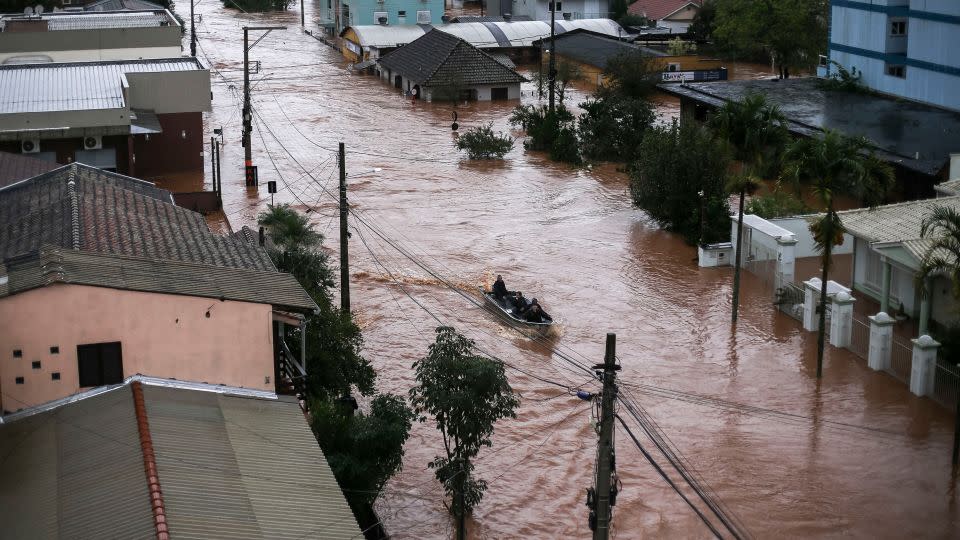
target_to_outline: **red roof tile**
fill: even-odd
[[[635,15],[643,16],[654,21],[658,21],[679,10],[688,4],[693,4],[698,7],[702,4],[702,0],[638,0],[629,6],[628,13]]]

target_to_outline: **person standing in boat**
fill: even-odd
[[[507,289],[503,280],[502,275],[498,274],[495,283],[493,284],[492,291],[495,298],[499,301],[503,301],[505,297],[511,293]]]

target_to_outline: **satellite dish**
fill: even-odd
[[[40,15],[44,12],[44,6],[38,4],[34,9],[35,14]]]
[[[27,15],[32,15],[33,13],[33,8],[29,6],[28,6],[24,8],[24,14]]]

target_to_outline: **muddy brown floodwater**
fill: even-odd
[[[269,201],[265,181],[279,181],[277,200],[307,211],[335,249],[335,203],[320,187],[336,188],[335,152],[338,141],[346,142],[354,232],[351,242],[352,297],[366,340],[366,353],[379,371],[379,389],[405,395],[412,383],[411,363],[424,354],[438,323],[409,299],[407,292],[442,320],[476,340],[485,350],[536,376],[571,386],[596,387],[560,355],[588,364],[602,361],[605,332],[616,332],[623,387],[647,410],[711,488],[756,537],[956,538],[958,504],[949,473],[952,416],[929,400],[912,397],[906,386],[845,352],[828,348],[822,385],[815,379],[815,337],[772,309],[769,290],[746,274],[740,324],[730,329],[731,269],[698,269],[694,249],[661,230],[629,202],[626,177],[610,165],[576,170],[524,151],[519,141],[503,162],[470,163],[453,148],[450,105],[412,103],[375,78],[351,74],[338,52],[299,31],[299,13],[247,15],[224,9],[219,1],[198,2],[200,51],[213,68],[214,107],[206,129],[223,126],[226,143],[223,153],[225,210],[234,229],[251,224]],[[588,404],[526,374],[510,369],[511,383],[524,397],[516,419],[498,423],[493,446],[480,453],[476,472],[491,485],[469,524],[470,538],[552,538],[589,536],[583,490],[591,484],[596,441]],[[623,486],[613,517],[614,537],[707,538],[710,533],[650,467],[622,431],[617,433],[617,466]],[[446,538],[453,532],[438,485],[426,463],[441,451],[439,436],[430,424],[413,428],[402,471],[390,481],[377,508],[394,538]],[[539,298],[559,322],[555,332],[534,341],[518,335],[467,300],[497,272],[505,275],[508,285]],[[253,77],[257,120],[252,143],[262,186],[258,194],[243,187],[240,133],[242,30],[242,24],[290,26],[263,39],[250,54],[262,67]],[[512,103],[471,103],[458,108],[461,129],[486,123],[505,131]],[[452,290],[389,246],[359,220],[374,227],[451,282]],[[692,393],[756,407],[750,410],[696,399]],[[676,101],[657,98],[664,115],[676,114]],[[579,103],[589,89],[573,88],[567,103]],[[743,66],[743,73],[762,73],[762,66]],[[522,102],[535,102],[528,83]]]

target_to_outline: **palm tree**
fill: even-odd
[[[797,182],[808,181],[812,191],[819,199],[826,213],[810,226],[817,249],[822,252],[822,268],[820,301],[818,307],[819,316],[817,378],[821,377],[824,350],[827,284],[833,246],[841,244],[843,240],[844,228],[834,206],[834,194],[851,195],[872,206],[880,201],[894,182],[894,172],[891,166],[876,157],[868,140],[862,137],[848,137],[831,130],[826,130],[822,138],[807,138],[799,139],[789,146],[784,155],[787,173]]]
[[[316,231],[306,215],[298,213],[287,204],[269,205],[267,211],[261,213],[258,217],[258,224],[265,228],[274,244],[282,251],[294,251],[298,249],[304,249],[309,250],[319,245],[323,239],[322,235]]]
[[[730,193],[739,193],[739,203],[732,306],[732,322],[737,322],[741,269],[743,217],[746,194],[754,191],[758,185],[757,176],[766,173],[766,163],[773,162],[788,140],[789,136],[786,125],[786,119],[777,106],[768,104],[763,94],[749,94],[740,102],[729,102],[719,109],[709,123],[717,135],[727,141],[734,149],[734,157],[742,163],[741,174],[731,178],[727,188]]]
[[[960,212],[951,207],[943,206],[937,206],[932,209],[931,214],[923,220],[921,227],[921,237],[933,236],[932,241],[921,262],[920,271],[917,276],[917,281],[920,285],[928,278],[934,275],[943,274],[948,275],[952,281],[954,298],[960,301],[960,243]]]

